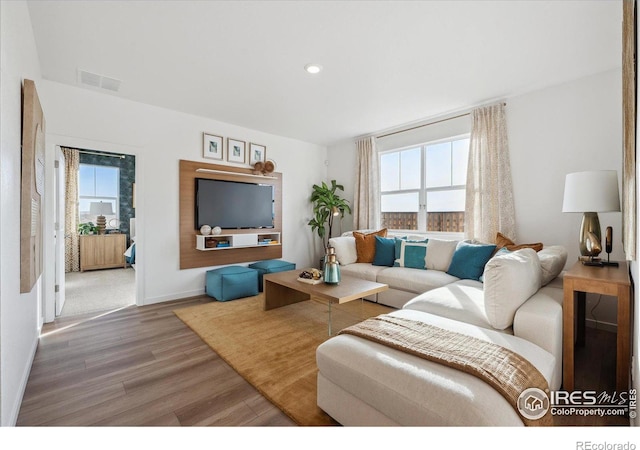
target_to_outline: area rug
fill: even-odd
[[[317,370],[315,355],[316,348],[328,338],[328,308],[326,304],[310,300],[267,311],[262,311],[262,295],[225,302],[213,301],[207,304],[175,310],[174,313],[222,358],[263,395],[299,425],[306,426],[338,425],[335,421],[316,405]],[[365,301],[354,301],[339,305],[332,305],[332,330],[334,335],[341,329],[359,322],[367,318],[390,312],[391,308]]]

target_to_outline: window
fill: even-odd
[[[96,223],[96,215],[90,214],[90,206],[92,202],[103,202],[112,204],[113,215],[105,215],[107,224],[107,228],[118,228],[117,221],[119,218],[119,191],[120,169],[116,167],[112,167],[86,164],[79,164],[79,217],[80,223],[89,222]]]
[[[431,142],[416,146],[384,152],[380,154],[382,226],[391,229],[404,230],[464,232],[465,194],[469,140],[469,136],[460,136],[440,141]]]

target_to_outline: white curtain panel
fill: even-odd
[[[472,128],[471,132],[466,192],[465,237],[489,243],[495,242],[496,234],[500,232],[515,241],[515,212],[504,104],[498,104],[474,109],[471,113]]]
[[[379,160],[376,148],[375,137],[369,137],[356,142],[357,158],[354,194],[354,200],[352,209],[353,215],[353,224],[354,230],[369,229],[378,229],[380,224],[380,203]]]

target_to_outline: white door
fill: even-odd
[[[66,239],[65,228],[65,187],[66,183],[65,174],[65,159],[61,149],[57,145],[56,150],[55,177],[55,256],[56,261],[55,272],[55,315],[60,316],[65,300],[65,243]]]

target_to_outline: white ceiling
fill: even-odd
[[[621,67],[621,0],[449,1],[231,1],[44,1],[28,1],[43,78],[76,86],[78,69],[122,80],[120,91],[112,95],[323,145],[371,133],[608,70]],[[323,72],[312,77],[302,69],[310,61],[323,65]]]

